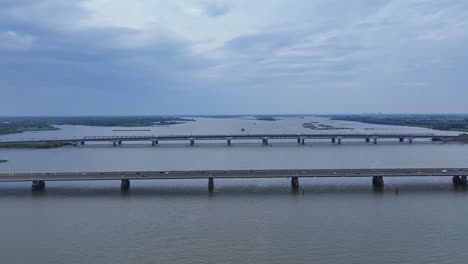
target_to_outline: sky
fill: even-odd
[[[0,0],[0,115],[140,115],[229,114],[282,114],[389,113],[468,113],[468,0],[178,0]]]

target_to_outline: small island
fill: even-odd
[[[277,121],[278,119],[272,116],[259,116],[255,118],[257,119],[255,120],[264,121]]]
[[[309,122],[307,123],[303,123],[302,127],[314,130],[353,130],[353,128],[352,128],[334,127],[329,125],[321,124],[316,124],[319,122]]]

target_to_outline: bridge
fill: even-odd
[[[130,187],[130,180],[196,179],[208,179],[208,188],[210,191],[214,189],[214,179],[220,179],[251,178],[291,178],[291,187],[295,189],[299,188],[299,178],[316,178],[339,177],[351,178],[352,177],[365,177],[372,178],[372,185],[376,188],[380,188],[384,186],[384,177],[417,177],[421,178],[428,177],[452,177],[452,181],[455,186],[467,186],[467,182],[468,168],[395,168],[393,169],[302,169],[280,170],[203,170],[181,171],[142,171],[84,172],[24,173],[0,173],[0,182],[32,182],[32,190],[38,191],[45,190],[45,181],[93,181],[116,180],[121,181],[121,191],[128,191]]]
[[[372,142],[376,145],[379,139],[394,139],[400,142],[406,142],[413,143],[413,139],[428,139],[434,141],[446,141],[458,136],[439,135],[428,133],[390,133],[386,134],[382,133],[378,134],[341,134],[337,133],[331,134],[324,134],[224,134],[202,135],[161,135],[157,136],[153,135],[141,136],[88,136],[81,138],[32,140],[16,141],[0,141],[0,143],[5,144],[32,143],[52,143],[59,142],[72,144],[76,146],[83,145],[87,142],[108,142],[115,146],[120,145],[124,142],[150,142],[153,147],[164,141],[184,141],[189,142],[191,146],[194,146],[196,141],[225,141],[229,147],[234,140],[261,140],[262,144],[268,145],[270,140],[293,140],[300,144],[305,144],[306,140],[317,139],[330,139],[332,143],[341,144],[343,140],[348,139],[356,140],[361,139],[368,143]]]

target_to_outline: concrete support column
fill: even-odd
[[[85,145],[85,141],[81,141],[80,143],[81,145]]]
[[[130,180],[128,179],[122,179],[121,182],[121,191],[128,191],[130,188]]]
[[[301,138],[301,144],[304,145],[305,145],[305,138]]]
[[[231,146],[231,139],[227,139],[227,145],[230,146]]]
[[[409,138],[409,143],[412,144],[413,142],[413,138]]]
[[[297,143],[300,144],[301,142],[301,138],[297,138]]]
[[[338,139],[338,144],[341,144],[341,140],[343,139],[339,138]]]
[[[152,141],[152,146],[154,147],[156,145],[155,141]]]
[[[365,138],[365,142],[369,143],[370,142],[370,138]]]
[[[268,138],[264,138],[263,137],[262,142],[264,145],[268,145]]]
[[[32,183],[32,190],[35,191],[41,191],[45,189],[45,181],[41,180],[34,180]]]
[[[336,138],[331,138],[331,142],[333,143],[336,143]]]
[[[467,180],[467,176],[453,176],[452,181],[455,186],[467,186],[468,182]]]
[[[295,189],[299,188],[299,178],[297,177],[292,177],[291,180],[291,186],[294,190]]]
[[[372,183],[373,187],[376,187],[381,188],[385,185],[384,184],[383,176],[373,176]]]
[[[376,144],[377,144],[378,138],[376,137],[373,138],[373,143]]]
[[[195,142],[195,140],[194,139],[190,139],[190,145],[193,146],[194,146]]]
[[[209,191],[213,191],[214,189],[214,180],[211,176],[209,179],[208,177],[208,189]]]
[[[122,145],[122,141],[118,141],[118,145]]]
[[[404,138],[399,138],[399,142],[404,142]]]
[[[118,143],[114,141],[113,143],[112,141],[113,146],[115,147],[117,144]]]

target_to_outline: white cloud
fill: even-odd
[[[0,31],[0,49],[19,50],[25,50],[29,49],[33,47],[36,38],[31,35],[21,33],[13,31]]]

